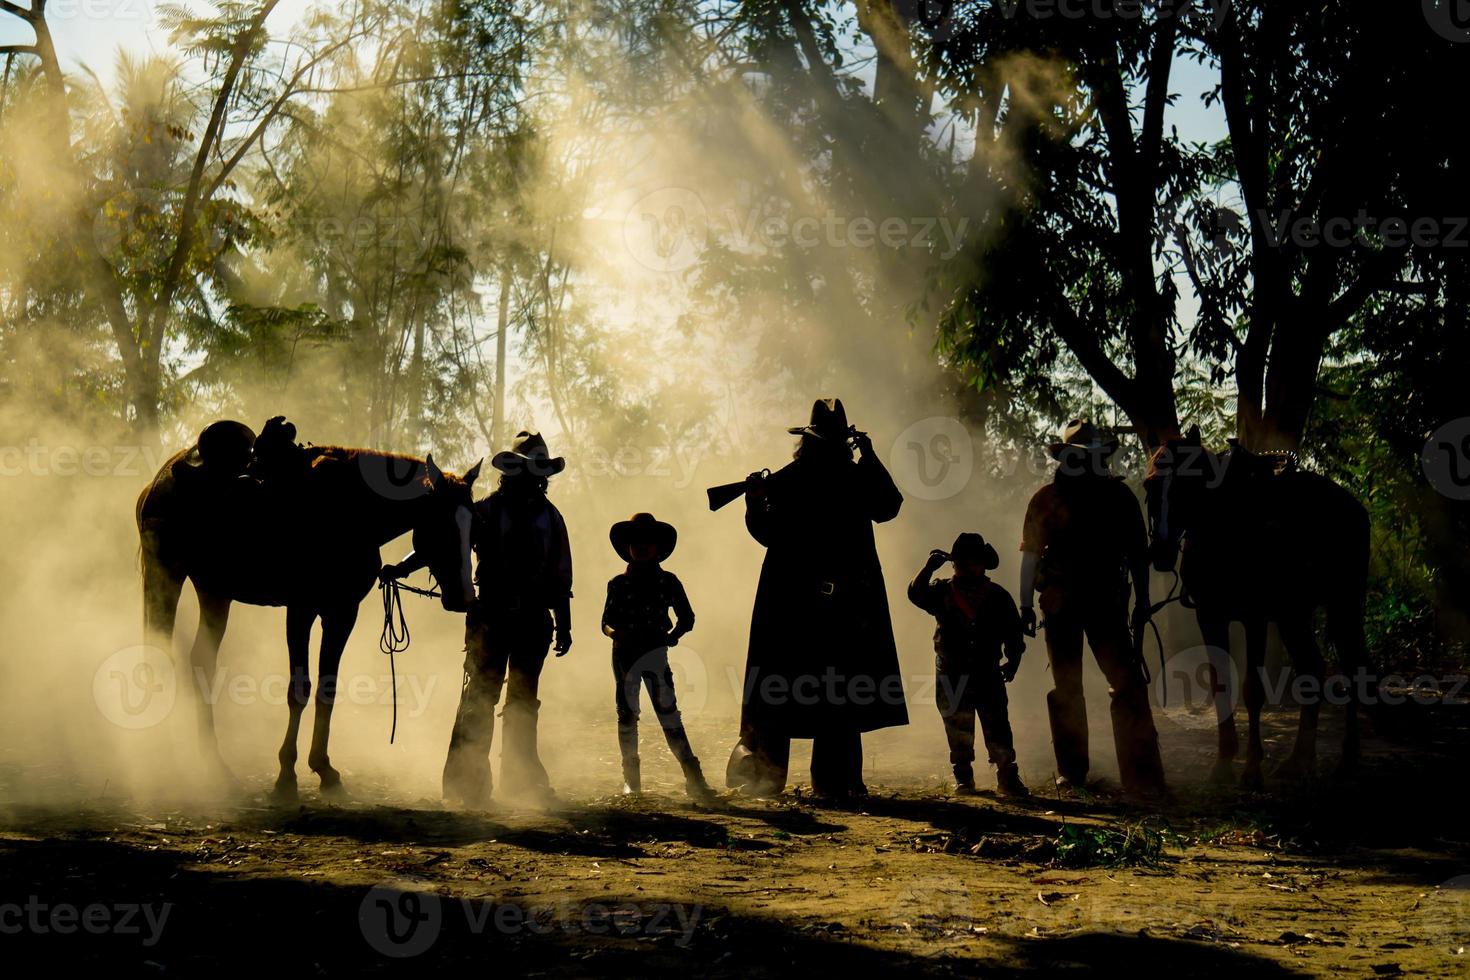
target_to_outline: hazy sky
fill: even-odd
[[[116,53],[120,47],[136,53],[162,53],[168,49],[167,35],[155,26],[156,0],[50,0],[47,13],[60,58],[67,69],[85,66],[106,81],[111,81]],[[1223,120],[1217,110],[1205,111],[1198,96],[1213,83],[1211,71],[1181,58],[1174,67],[1173,87],[1180,97],[1169,118],[1187,140],[1214,140],[1224,136]],[[279,31],[297,19],[310,5],[309,0],[283,0],[271,18],[270,25]],[[30,42],[29,29],[11,17],[0,17],[0,44]]]

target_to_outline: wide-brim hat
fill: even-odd
[[[849,433],[849,425],[842,401],[837,398],[819,398],[814,402],[809,425],[788,428],[789,433],[795,435],[810,435],[818,438],[835,441],[845,440]]]
[[[999,557],[995,548],[984,540],[980,534],[971,532],[959,534],[950,550],[950,558],[955,561],[969,560],[977,562],[989,570],[995,570],[999,564]]]
[[[1051,444],[1048,449],[1054,459],[1059,459],[1062,453],[1068,449],[1099,453],[1105,456],[1111,456],[1119,447],[1119,442],[1116,438],[1106,437],[1091,421],[1079,419],[1070,421],[1063,430],[1061,442]]]
[[[609,537],[613,548],[624,561],[632,561],[629,552],[631,545],[641,542],[650,542],[656,546],[657,561],[664,561],[674,550],[677,540],[677,531],[672,525],[658,520],[650,513],[637,513],[627,520],[615,523],[610,530]]]
[[[511,449],[497,453],[491,460],[491,465],[503,473],[514,475],[525,473],[541,477],[549,477],[560,473],[565,467],[564,457],[551,457],[546,443],[540,433],[519,432]]]

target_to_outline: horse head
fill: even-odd
[[[482,467],[479,462],[461,477],[443,471],[435,464],[431,453],[426,460],[426,475],[430,488],[412,528],[412,543],[415,553],[423,557],[440,588],[442,605],[449,612],[463,612],[469,609],[475,598],[471,572],[472,487]]]
[[[1150,527],[1150,554],[1154,569],[1163,572],[1173,571],[1177,562],[1182,538],[1198,514],[1201,494],[1213,484],[1218,470],[1218,459],[1203,446],[1198,426],[1193,426],[1186,435],[1166,442],[1152,454],[1144,484]]]

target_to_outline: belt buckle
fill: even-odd
[[[821,595],[832,596],[835,592],[835,584],[830,581],[824,581],[819,584],[819,591]]]

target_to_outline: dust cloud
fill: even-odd
[[[956,205],[918,178],[896,191],[880,157],[841,200],[822,190],[786,118],[776,117],[748,78],[713,87],[674,83],[664,109],[620,120],[632,79],[578,76],[562,67],[565,84],[538,122],[547,143],[517,201],[528,214],[561,218],[552,256],[576,287],[568,304],[592,354],[554,374],[543,335],[521,328],[509,342],[511,396],[505,430],[538,429],[569,463],[550,491],[568,521],[574,558],[573,650],[548,662],[542,680],[542,758],[562,794],[605,795],[617,790],[610,646],[598,629],[605,582],[621,568],[606,538],[610,524],[647,510],[679,528],[679,548],[665,565],[684,580],[698,625],[671,655],[682,709],[710,778],[717,784],[736,733],[746,635],[763,550],[744,532],[740,503],[710,514],[703,488],[788,462],[795,442],[785,428],[805,423],[814,397],[838,395],[906,493],[901,515],[877,531],[912,723],[865,738],[870,789],[948,782],[947,752],[932,688],[932,620],[908,604],[903,590],[933,547],[947,548],[960,531],[980,531],[1003,556],[995,578],[1014,592],[1021,516],[1030,493],[1048,477],[1043,447],[994,443],[934,351],[933,322],[920,312],[929,264],[975,242],[984,202]],[[316,378],[357,369],[354,350],[306,350],[288,379],[255,377],[248,367],[176,406],[158,444],[32,396],[6,400],[0,427],[0,618],[9,648],[0,665],[0,787],[8,800],[205,799],[212,791],[197,755],[188,656],[198,612],[186,588],[170,657],[138,665],[142,631],[133,502],[160,464],[214,418],[236,417],[257,429],[269,414],[290,416],[304,441],[434,454],[444,468],[459,472],[499,449],[468,425],[427,432],[365,430],[363,415],[321,395]],[[376,591],[365,599],[342,665],[331,750],[350,792],[367,799],[434,800],[462,677],[463,621],[429,601],[405,595],[413,645],[396,659],[397,741],[387,742],[393,711],[389,660],[376,649],[382,612]],[[211,698],[223,756],[250,791],[268,790],[287,716],[284,610],[234,605]],[[1043,693],[1049,688],[1043,643],[1033,639],[1010,699],[1023,778],[1042,785],[1052,769]],[[64,377],[81,354],[96,357],[97,338],[79,338],[73,348],[31,349],[6,370],[34,378]],[[1103,678],[1089,666],[1088,688],[1099,772],[1113,773]],[[652,786],[677,784],[646,708],[643,755]],[[240,271],[244,291],[264,291],[274,268],[291,266],[292,244]],[[284,305],[312,298],[312,282],[284,275],[270,299]],[[483,341],[498,288],[489,269],[475,280]],[[437,392],[436,416],[469,414],[457,401],[484,392]],[[602,385],[616,389],[608,411],[586,394]],[[409,548],[406,538],[383,548],[384,561],[397,561]],[[314,790],[303,749],[298,771],[305,792]],[[805,758],[798,746],[792,782],[805,782]],[[587,118],[615,116],[589,136]],[[489,466],[476,495],[492,489]]]

